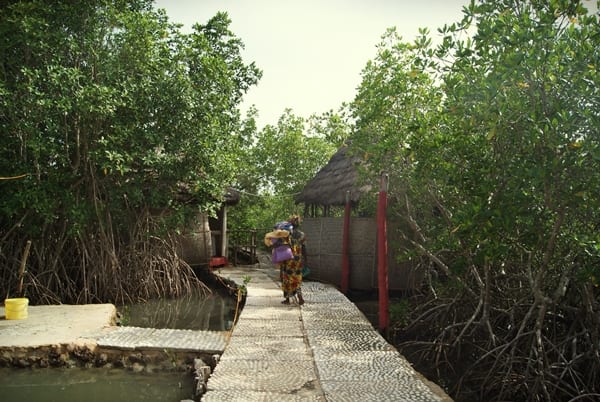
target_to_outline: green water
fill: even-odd
[[[177,373],[165,372],[148,374],[144,373],[135,373],[122,369],[95,369],[65,368],[23,369],[0,368],[0,400],[4,402],[140,402],[178,402],[184,399],[192,399],[193,385],[193,379],[191,373]]]
[[[158,328],[181,329],[212,331],[226,331],[231,328],[235,313],[236,301],[231,296],[219,291],[214,291],[209,295],[189,295],[176,299],[162,299],[152,300],[145,303],[140,303],[118,307],[118,311],[122,314],[123,325],[147,328]]]

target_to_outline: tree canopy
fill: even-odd
[[[308,120],[293,114],[292,110],[287,109],[280,117],[276,125],[267,125],[258,132],[254,132],[241,153],[238,162],[242,168],[235,183],[242,192],[242,202],[231,212],[235,218],[231,220],[236,228],[249,228],[270,229],[274,223],[288,218],[290,214],[304,211],[298,211],[299,206],[295,204],[294,197],[328,160],[348,135],[350,128],[340,113],[329,112],[319,116],[313,115]],[[252,127],[252,117],[246,123]]]
[[[353,106],[357,122],[353,142],[354,152],[364,157],[367,172],[389,171],[391,181],[390,196],[394,199],[398,218],[406,222],[403,235],[412,245],[402,257],[418,261],[428,271],[429,283],[414,297],[413,323],[398,330],[398,339],[406,341],[406,352],[414,353],[420,361],[436,361],[435,375],[460,400],[594,400],[600,392],[600,327],[599,323],[600,203],[599,65],[600,31],[598,16],[589,14],[580,1],[483,1],[465,6],[463,20],[439,29],[444,40],[434,49],[426,31],[414,44],[405,44],[391,31],[386,34],[374,60],[365,67],[363,79]]]
[[[51,3],[32,0],[9,2],[0,9],[0,124],[3,135],[0,139],[0,173],[5,177],[25,175],[21,179],[0,182],[0,216],[5,293],[13,291],[14,277],[7,267],[14,267],[27,240],[33,240],[30,274],[41,282],[29,293],[34,299],[38,290],[64,301],[116,298],[128,292],[111,291],[112,283],[95,283],[93,292],[91,281],[120,281],[111,274],[107,280],[106,270],[113,272],[116,265],[126,271],[125,255],[135,255],[136,238],[146,244],[153,230],[171,230],[186,223],[186,217],[200,210],[210,211],[220,202],[225,186],[237,173],[231,161],[241,146],[240,117],[237,108],[246,90],[259,80],[261,73],[253,63],[245,64],[239,54],[243,44],[229,29],[230,21],[226,13],[218,13],[205,24],[196,24],[192,33],[184,34],[147,0],[115,1],[101,0]],[[137,233],[136,228],[149,217],[158,227]],[[160,211],[170,211],[159,220]],[[47,277],[35,276],[48,270]],[[84,271],[94,265],[93,273]]]

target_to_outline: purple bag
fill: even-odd
[[[285,245],[281,245],[274,248],[272,252],[272,262],[277,264],[291,259],[293,258],[293,254],[290,246],[286,244]]]

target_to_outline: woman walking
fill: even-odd
[[[276,230],[265,235],[265,244],[278,247],[285,246],[291,248],[291,258],[278,262],[280,272],[281,286],[284,298],[281,304],[290,304],[290,298],[297,297],[298,305],[303,305],[304,301],[301,288],[302,282],[302,272],[304,264],[304,260],[302,251],[305,240],[305,235],[299,228],[302,219],[297,215],[292,215],[288,221],[279,223],[275,226]]]

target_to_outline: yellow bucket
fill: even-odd
[[[27,311],[29,301],[28,298],[10,298],[5,300],[5,318],[8,320],[15,320],[26,319],[28,316],[28,309]]]

